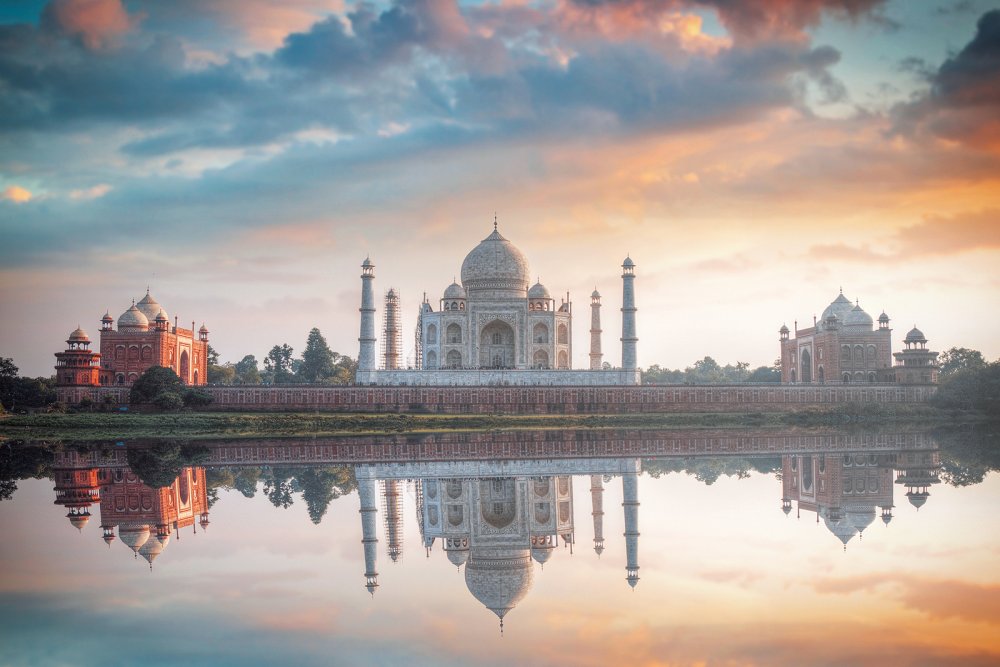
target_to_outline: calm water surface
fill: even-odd
[[[0,662],[5,665],[535,664],[636,665],[697,664],[997,664],[1000,659],[1000,521],[1000,481],[967,442],[954,451],[928,434],[687,433],[617,432],[502,434],[290,442],[232,441],[209,445],[113,443],[97,448],[15,445],[4,464],[18,489],[1,503]]]

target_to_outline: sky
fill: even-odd
[[[0,7],[0,356],[12,357],[26,375],[51,375],[55,353],[78,323],[95,336],[106,309],[116,318],[149,288],[172,317],[206,324],[224,362],[287,343],[300,353],[310,328],[319,327],[336,352],[357,356],[360,262],[369,254],[376,265],[376,290],[400,290],[406,329],[411,330],[424,291],[434,305],[470,250],[492,230],[493,217],[554,295],[569,293],[575,307],[574,367],[587,367],[590,290],[603,292],[605,360],[620,364],[621,261],[627,254],[637,262],[638,364],[684,368],[707,354],[724,363],[770,364],[778,355],[778,327],[809,324],[841,290],[875,317],[883,310],[891,316],[896,347],[910,327],[920,325],[934,349],[969,347],[1000,357],[1000,12],[990,2],[869,0],[550,0],[345,2],[341,0],[178,0],[170,3],[114,0],[15,0]]]
[[[12,500],[0,504],[7,539],[0,542],[0,615],[5,654],[11,665],[131,665],[139,660],[148,665],[354,664],[501,665],[520,664],[639,665],[720,664],[994,665],[1000,651],[996,559],[1000,543],[995,517],[1000,481],[994,472],[981,484],[960,488],[938,484],[918,512],[895,485],[894,518],[887,527],[878,519],[846,547],[809,511],[785,516],[781,510],[782,483],[772,475],[752,473],[749,478],[722,477],[710,486],[684,474],[639,477],[639,582],[634,591],[626,585],[621,479],[604,483],[604,553],[594,555],[589,476],[573,477],[575,553],[559,547],[542,569],[535,563],[532,588],[505,619],[504,637],[499,637],[496,617],[474,598],[437,541],[428,558],[421,547],[412,489],[404,494],[404,548],[398,564],[387,559],[383,517],[379,514],[379,586],[373,598],[363,588],[364,565],[357,494],[334,499],[319,525],[313,525],[299,496],[287,510],[272,507],[262,493],[248,500],[235,491],[221,491],[208,530],[174,536],[150,569],[118,540],[105,546],[96,515],[79,534],[55,504],[51,480],[22,480]]]

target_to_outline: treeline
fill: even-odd
[[[974,410],[984,413],[992,418],[1000,418],[1000,360],[988,363],[980,351],[964,348],[952,348],[939,356],[939,387],[932,400],[932,404],[940,408],[956,410]]]
[[[301,466],[297,467],[276,467],[208,468],[206,472],[208,486],[213,492],[220,488],[239,491],[246,498],[256,497],[259,486],[272,505],[278,508],[289,508],[294,502],[294,494],[300,494],[312,523],[319,524],[332,501],[355,490],[357,486],[353,466]]]
[[[294,357],[294,349],[287,344],[274,345],[263,361],[263,370],[258,366],[258,361],[254,355],[246,355],[239,362],[219,364],[219,355],[210,345],[208,356],[208,383],[213,384],[242,384],[246,385],[299,383],[320,384],[350,384],[354,381],[357,365],[356,360],[332,350],[318,328],[313,328],[308,335],[305,348],[301,357]]]
[[[643,384],[651,385],[668,384],[728,384],[751,383],[780,383],[781,379],[780,359],[770,366],[761,366],[751,370],[747,362],[738,362],[721,366],[709,355],[682,370],[671,370],[654,364],[643,371]]]
[[[35,378],[20,376],[19,369],[11,358],[0,358],[0,412],[22,412],[44,408],[56,402],[55,381],[54,377],[47,378],[39,377]]]

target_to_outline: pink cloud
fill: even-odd
[[[42,19],[43,26],[56,33],[79,38],[86,48],[93,50],[105,48],[133,27],[134,22],[119,0],[52,0],[43,12]]]

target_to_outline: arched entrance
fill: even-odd
[[[446,356],[446,367],[452,369],[460,369],[462,366],[462,357],[460,352],[456,350],[450,350]]]
[[[801,381],[804,383],[812,383],[812,362],[810,350],[806,349],[802,351],[801,360]]]
[[[548,355],[545,350],[536,350],[533,356],[532,367],[538,369],[543,369],[548,368],[549,364]]]
[[[179,375],[182,381],[187,385],[187,380],[189,372],[190,365],[188,352],[185,350],[181,352],[180,361],[180,370]]]
[[[515,335],[511,326],[499,320],[494,320],[482,329],[480,337],[480,353],[479,366],[485,368],[513,368],[515,364]]]

